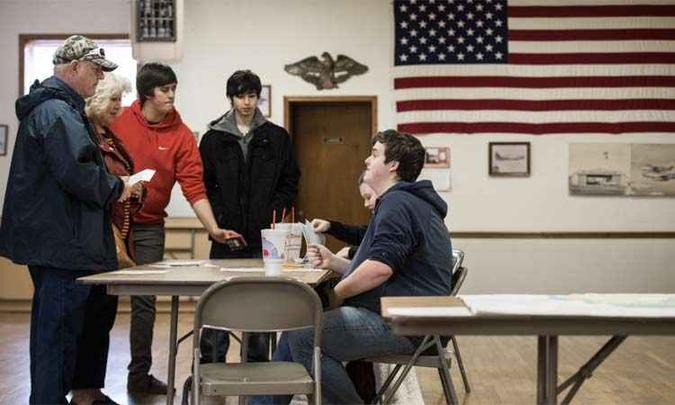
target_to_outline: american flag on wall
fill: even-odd
[[[413,134],[440,133],[605,134],[644,132],[653,133],[675,132],[675,1],[580,0],[395,0],[393,4],[395,20],[394,81],[398,129]]]

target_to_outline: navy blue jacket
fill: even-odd
[[[369,259],[386,264],[393,270],[393,275],[380,286],[346,300],[345,305],[361,307],[380,313],[380,298],[384,296],[442,296],[449,295],[451,286],[452,249],[449,234],[444,222],[447,211],[447,205],[435,191],[430,181],[424,180],[413,183],[400,182],[390,188],[379,199],[365,235],[348,270],[343,276],[344,278],[357,268],[362,262]]]
[[[119,178],[108,173],[83,111],[85,103],[83,98],[59,78],[51,77],[40,83],[32,84],[30,94],[17,99],[16,111],[20,124],[14,149],[0,226],[0,254],[19,264],[46,266],[72,270],[106,271],[117,268],[116,250],[111,228],[110,204],[122,193],[123,183]]]

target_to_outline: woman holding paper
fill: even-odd
[[[132,160],[119,139],[109,128],[110,123],[120,114],[122,95],[132,89],[129,81],[125,78],[109,73],[98,83],[95,94],[87,99],[85,111],[90,120],[96,135],[98,144],[108,169],[112,174],[125,177],[132,175],[134,170]],[[113,203],[112,210],[113,229],[117,248],[117,254],[120,268],[124,268],[134,266],[134,251],[131,222],[134,214],[140,209],[144,195],[143,181],[134,184],[132,196],[125,201]]]

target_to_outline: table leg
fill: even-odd
[[[546,404],[553,405],[557,404],[557,388],[558,366],[558,336],[548,336],[547,349],[546,381]]]
[[[537,404],[542,405],[545,403],[546,389],[545,371],[546,367],[546,356],[547,336],[538,336],[537,351]]]
[[[175,367],[177,351],[177,326],[178,320],[179,298],[178,296],[171,296],[171,313],[170,326],[168,366],[167,389],[167,394],[166,405],[173,405],[173,401],[175,393]]]
[[[594,371],[628,336],[616,335],[611,338],[598,352],[575,373],[565,381],[558,386],[557,390],[558,394],[562,394],[567,388],[571,387],[567,394],[561,402],[564,405],[570,403],[572,399],[585,381],[591,377]]]

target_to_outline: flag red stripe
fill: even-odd
[[[611,41],[624,40],[671,40],[675,39],[675,29],[599,29],[597,30],[511,30],[509,33],[509,41],[560,41],[607,40]]]
[[[440,99],[436,100],[406,100],[397,102],[397,112],[414,111],[455,110],[498,110],[521,111],[550,111],[573,110],[592,110],[605,111],[628,110],[675,110],[675,100],[671,99],[624,99],[604,100],[600,99],[594,100],[529,100],[495,99],[468,100],[460,99]]]
[[[396,127],[400,131],[419,135],[431,133],[508,133],[531,134],[536,135],[551,134],[598,133],[604,133],[615,134],[641,132],[675,132],[675,122],[627,122],[613,123],[587,122],[565,123],[550,123],[534,124],[503,122],[488,122],[476,123],[448,122],[428,123],[423,122],[419,123],[412,123],[400,124]]]
[[[675,75],[673,76],[608,76],[556,77],[516,77],[494,76],[440,76],[436,77],[430,76],[406,77],[396,78],[394,82],[395,89],[454,87],[493,87],[516,88],[608,88],[631,87],[675,87]]]
[[[675,63],[675,53],[657,52],[634,52],[630,53],[553,53],[535,54],[515,53],[509,54],[508,61],[511,64],[545,65],[568,64],[644,64],[648,63],[657,64],[671,64]]]
[[[649,16],[660,17],[675,16],[675,5],[606,5],[602,6],[508,6],[508,17],[521,17],[525,18],[534,17],[595,17],[628,17]]]

